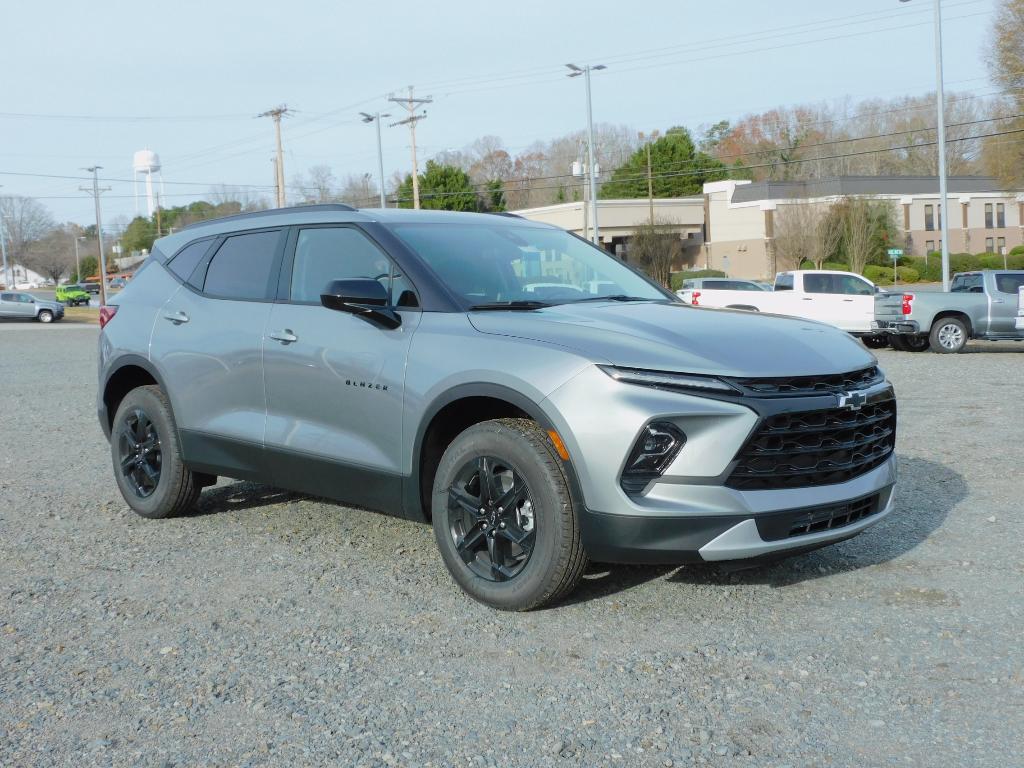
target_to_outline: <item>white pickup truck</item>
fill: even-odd
[[[855,335],[866,337],[866,341],[873,340],[874,296],[880,291],[872,282],[855,273],[823,270],[793,270],[777,273],[773,291],[736,291],[724,290],[679,292],[680,298],[694,306],[740,309],[799,317],[827,323]],[[884,345],[884,340],[880,337],[878,346]]]

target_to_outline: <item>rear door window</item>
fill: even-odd
[[[833,275],[825,274],[804,274],[804,290],[806,293],[825,294],[832,294],[842,292],[835,289]]]
[[[1018,290],[1024,283],[1024,274],[1010,274],[1004,273],[995,275],[996,288],[1000,292],[1014,295],[1018,295]]]
[[[212,297],[249,300],[267,300],[271,295],[271,279],[276,283],[277,274],[273,274],[281,234],[280,230],[274,230],[236,235],[226,238],[214,255],[208,266],[202,291]]]
[[[955,277],[951,286],[951,292],[968,292],[975,293],[984,292],[981,274],[968,274],[966,275],[959,275]]]

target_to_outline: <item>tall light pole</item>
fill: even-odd
[[[76,263],[76,282],[81,283],[82,279],[80,266],[79,245],[79,241],[87,239],[83,236],[76,236],[74,239],[74,243]]]
[[[947,202],[946,149],[944,107],[944,88],[942,42],[941,0],[934,0],[934,42],[936,73],[936,91],[938,174],[939,178],[941,255],[943,291],[949,291],[950,278],[948,226],[949,213]],[[900,0],[902,4],[911,0]]]
[[[361,111],[360,114],[364,123],[376,122],[377,146],[379,173],[379,179],[380,187],[379,191],[380,207],[386,208],[384,171],[383,166],[381,131],[381,117],[390,117],[389,113],[381,114],[379,111],[372,115]]]
[[[600,240],[598,222],[594,151],[594,142],[592,112],[591,85],[591,71],[596,71],[606,69],[606,65],[585,65],[583,68],[571,63],[566,65],[571,71],[567,77],[576,77],[584,74],[586,89],[588,148],[588,171],[590,179],[590,197],[591,215],[593,230],[593,243],[600,248]]]

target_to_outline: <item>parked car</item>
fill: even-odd
[[[219,475],[253,480],[430,522],[443,560],[455,581],[472,597],[495,608],[525,610],[552,602],[574,589],[589,559],[602,562],[661,563],[747,559],[801,552],[851,537],[887,516],[894,506],[896,405],[892,388],[868,350],[840,331],[801,320],[693,308],[597,247],[550,225],[486,214],[391,209],[366,211],[331,205],[267,211],[194,224],[157,241],[147,262],[100,317],[98,415],[110,444],[115,480],[128,505],[145,518],[183,514]],[[576,289],[545,298],[523,286],[543,269],[544,276]],[[614,283],[614,294],[596,297],[581,289],[591,281]]]
[[[770,289],[761,284],[754,281],[728,278],[695,278],[684,280],[680,290],[676,290],[676,295],[685,302],[695,306],[712,306],[700,301],[701,296],[707,291],[715,291],[717,298],[713,302],[714,306],[732,307],[731,302],[742,305],[747,293],[753,291],[765,291]],[[729,292],[729,296],[718,296],[717,292]]]
[[[875,300],[875,330],[889,334],[893,348],[903,351],[922,351],[928,349],[942,353],[955,353],[961,351],[969,339],[996,340],[1024,340],[1024,329],[1016,322],[1021,310],[1020,288],[1024,287],[1024,270],[984,270],[953,275],[949,292],[908,292],[880,295]]]
[[[872,282],[855,273],[825,270],[792,270],[778,273],[772,291],[758,291],[751,289],[740,291],[700,290],[695,298],[691,292],[690,303],[702,306],[773,313],[815,320],[832,325],[862,338],[867,345],[873,348],[885,346],[888,340],[871,329],[874,316],[874,296],[879,290]]]
[[[90,295],[81,285],[75,284],[70,284],[66,285],[58,285],[55,289],[55,299],[64,304],[73,306],[84,305],[88,305],[90,301]]]
[[[58,302],[41,300],[27,293],[19,292],[1,292],[0,297],[0,318],[19,319],[32,319],[44,323],[48,323],[64,318],[64,306]]]
[[[123,278],[114,278],[109,281],[109,288],[117,290],[123,289],[127,281]]]
[[[94,295],[99,295],[100,291],[100,284],[97,282],[86,281],[81,283],[82,288],[88,293]]]

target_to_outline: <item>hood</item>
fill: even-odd
[[[35,301],[36,306],[54,310],[58,309],[63,310],[64,306],[62,303],[53,301],[43,300],[37,298]]]
[[[776,377],[844,373],[874,364],[877,360],[856,339],[832,326],[805,320],[752,312],[703,308],[668,302],[623,303],[564,304],[533,311],[501,311],[469,312],[469,321],[481,333],[518,337],[565,347],[599,362],[625,367],[731,376]]]

